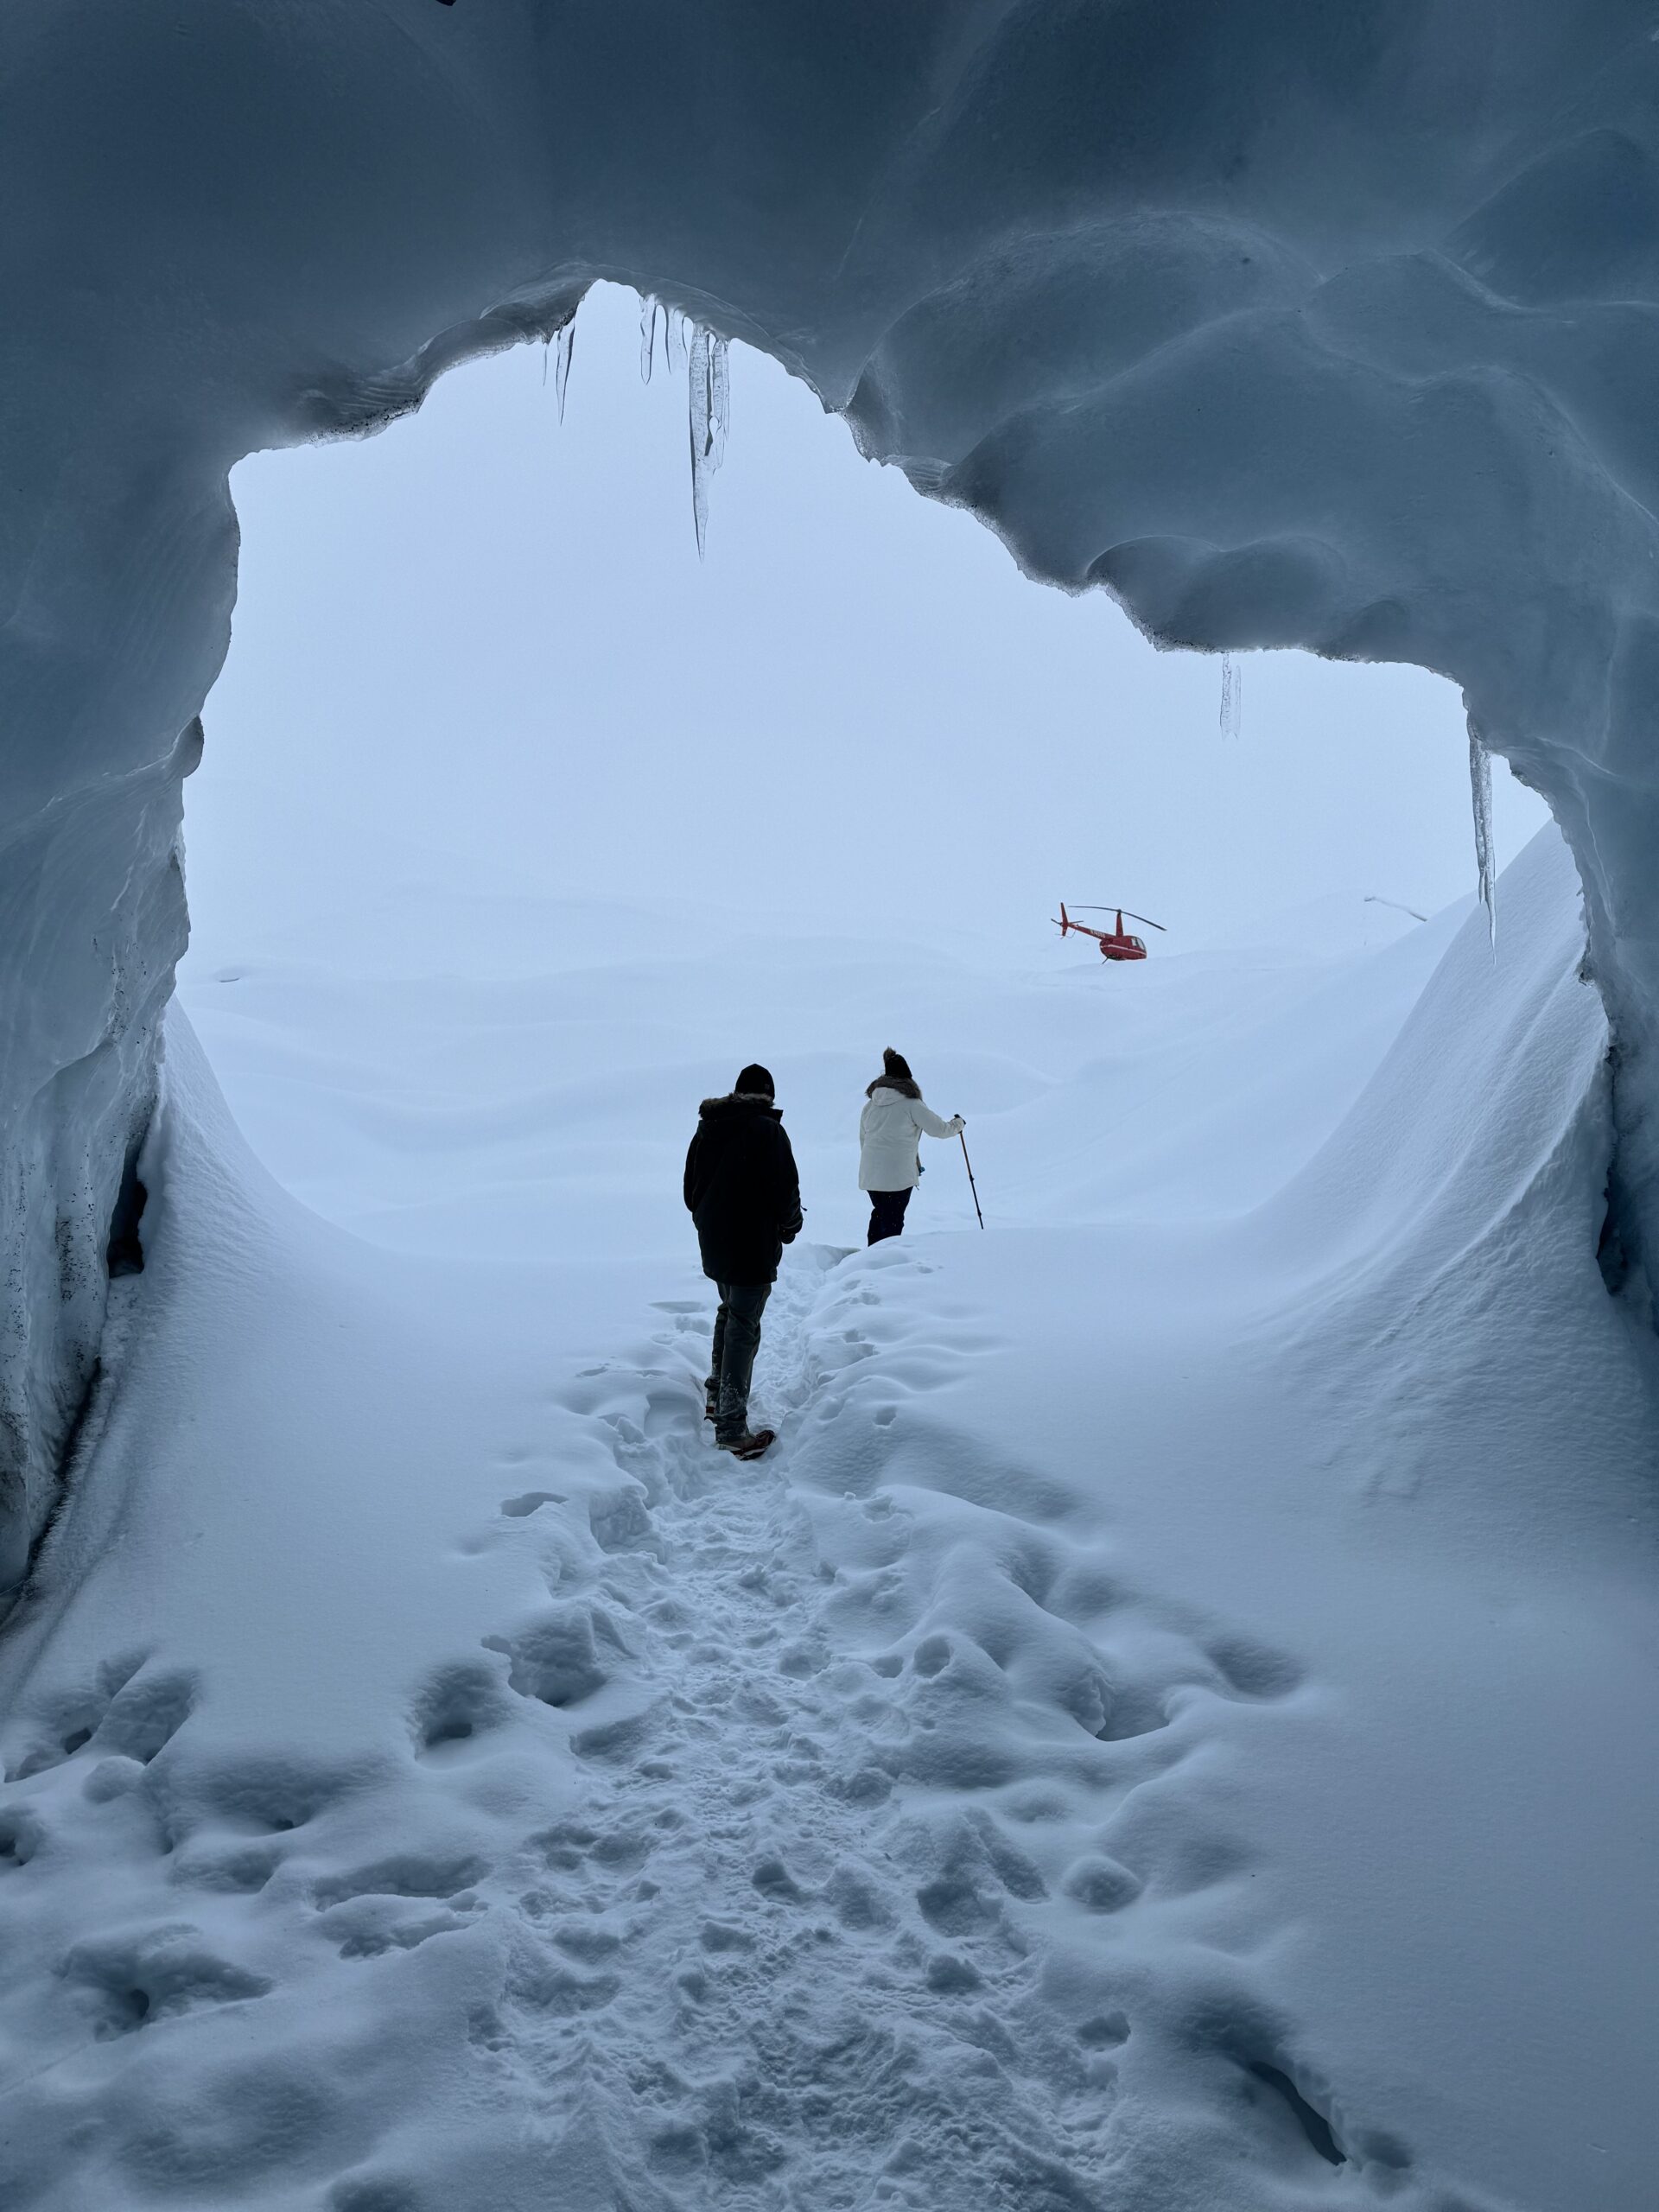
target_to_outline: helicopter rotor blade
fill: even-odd
[[[1166,933],[1166,925],[1157,924],[1148,918],[1133,913],[1129,910],[1110,905],[1103,906],[1079,906],[1074,911],[1082,912],[1096,912],[1121,913],[1134,920],[1138,921]]]

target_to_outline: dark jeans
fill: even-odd
[[[717,1284],[721,1300],[715,1322],[710,1375],[706,1384],[707,1396],[715,1408],[716,1441],[731,1442],[747,1433],[748,1403],[753,1363],[761,1339],[760,1320],[772,1288],[771,1284],[734,1285]]]
[[[902,1234],[906,1208],[912,1194],[911,1187],[897,1191],[869,1192],[872,1210],[867,1242],[869,1245]]]

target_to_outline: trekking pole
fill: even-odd
[[[976,1187],[965,1142],[965,1135],[960,1131],[958,1133],[979,1224],[982,1231],[984,1226],[983,1218],[977,1198]]]

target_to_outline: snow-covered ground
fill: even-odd
[[[0,1644],[7,1781],[0,1791],[0,2203],[65,2212],[194,2205],[289,2212],[569,2212],[906,2206],[921,2212],[1335,2212],[1335,2207],[1643,2212],[1654,2200],[1648,2100],[1656,1989],[1651,1350],[1605,1294],[1594,1256],[1606,1143],[1603,1016],[1580,967],[1578,887],[1553,830],[1507,871],[1495,960],[1481,914],[1292,916],[1225,947],[1114,972],[1069,943],[1000,961],[973,948],[783,934],[744,918],[577,905],[448,880],[435,861],[365,866],[354,907],[193,950],[171,1025],[142,1275],[122,1283],[109,1371],[33,1598]],[[696,1102],[754,1055],[771,1065],[801,1160],[809,1219],[769,1308],[756,1395],[781,1442],[758,1468],[717,1457],[700,1417],[710,1305],[677,1192]],[[935,1105],[966,1113],[988,1228],[976,1228],[959,1157],[934,1146],[906,1240],[865,1254],[851,1141],[861,1090],[886,1043],[906,1051]]]

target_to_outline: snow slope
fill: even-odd
[[[1553,830],[1509,870],[1496,963],[1480,918],[1450,917],[1359,957],[1204,954],[1115,976],[1059,946],[1025,975],[919,949],[802,941],[733,972],[718,920],[669,958],[613,916],[477,910],[422,1020],[387,973],[400,927],[202,950],[184,992],[240,1116],[308,1212],[251,1156],[175,1010],[143,1275],[117,1285],[118,1345],[33,1599],[0,1644],[7,1781],[0,1790],[0,2198],[48,2212],[207,2203],[309,2212],[867,2205],[1233,2211],[1637,2212],[1652,2200],[1644,2072],[1655,2024],[1651,1353],[1605,1292],[1592,1255],[1608,1135],[1604,1017],[1580,978],[1577,886]],[[716,1458],[699,1416],[709,1309],[674,1188],[696,1096],[763,1046],[800,1141],[810,1217],[770,1308],[757,1393],[783,1437],[758,1470]],[[938,1104],[966,1110],[991,1224],[981,1236],[938,1147],[902,1244],[857,1251],[850,1133],[867,1065],[899,1042]]]

